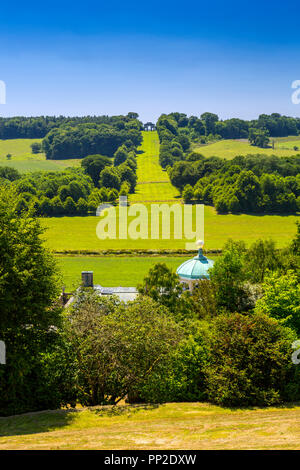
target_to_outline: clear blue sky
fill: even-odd
[[[52,0],[51,2],[8,2],[0,6],[0,79],[7,84],[7,105],[0,105],[0,116],[52,114],[50,115],[121,114],[136,110],[143,121],[154,120],[163,112],[177,111],[195,115],[208,111],[215,112],[222,118],[232,117],[253,118],[262,113],[278,112],[300,117],[300,106],[291,103],[291,82],[300,78],[300,46],[299,23],[300,4],[295,1],[232,1],[187,1],[151,0],[147,2],[91,1],[77,2]]]

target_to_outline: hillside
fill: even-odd
[[[300,140],[293,136],[292,137],[283,139],[275,139],[275,143],[274,150],[272,147],[266,148],[261,148],[250,145],[247,141],[233,140],[223,140],[206,145],[195,147],[193,150],[207,157],[213,156],[217,156],[222,158],[231,159],[238,155],[257,154],[284,156],[289,156],[300,152],[293,150],[294,146],[297,146],[300,150]]]
[[[6,140],[0,140],[0,166],[7,166],[12,167],[23,173],[27,173],[35,171],[61,171],[67,167],[79,165],[79,160],[72,159],[52,161],[46,160],[45,153],[33,154],[32,155],[31,144],[35,142],[41,142],[43,139],[10,139]],[[11,160],[7,160],[6,155],[11,154],[12,156]]]

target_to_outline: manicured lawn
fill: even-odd
[[[151,266],[159,262],[164,263],[170,268],[175,271],[179,265],[188,259],[188,257],[128,257],[119,256],[117,257],[101,257],[85,256],[69,257],[65,256],[56,258],[57,262],[62,274],[62,284],[69,290],[77,289],[81,282],[81,272],[85,270],[90,270],[94,272],[94,283],[107,287],[124,286],[122,287],[132,286],[134,287],[141,283],[144,277],[148,272]],[[191,257],[195,254],[191,253]]]
[[[89,217],[66,217],[41,219],[42,226],[49,228],[45,233],[46,244],[52,251],[81,250],[98,251],[110,249],[121,250],[147,249],[151,250],[168,249],[185,249],[185,238],[178,240],[173,238],[173,230],[174,225],[171,220],[171,240],[131,239],[126,240],[116,239],[110,239],[100,240],[96,234],[96,227],[101,218],[94,216]],[[218,215],[213,207],[205,207],[204,227],[205,231],[205,249],[221,249],[228,238],[236,240],[243,240],[248,244],[260,238],[266,239],[273,238],[276,242],[278,247],[286,246],[296,233],[296,221],[299,217],[292,215],[288,216],[272,215],[259,216],[255,215]],[[135,217],[128,217],[128,225]],[[148,225],[150,234],[150,219],[149,215]]]
[[[31,153],[31,144],[34,142],[41,142],[43,139],[13,139],[9,140],[0,140],[0,166],[9,166],[15,168],[22,173],[26,173],[34,171],[60,171],[68,167],[79,165],[80,160],[76,159],[62,160],[51,161],[53,160],[46,160],[44,153],[34,154]],[[10,153],[12,156],[11,160],[7,160],[6,155]]]
[[[168,201],[175,200],[179,197],[179,193],[177,189],[171,185],[167,172],[160,167],[158,158],[159,152],[159,139],[156,131],[143,132],[143,141],[137,156],[137,170],[138,182],[136,188],[135,194],[130,196],[130,202]]]
[[[275,145],[274,150],[271,148],[264,149],[250,145],[247,141],[231,140],[222,140],[211,144],[197,147],[193,150],[207,157],[214,156],[218,156],[222,158],[231,159],[238,155],[257,154],[284,156],[289,156],[300,152],[292,150],[295,145],[300,148],[300,141],[294,136],[289,139],[285,138],[287,140],[275,139]]]
[[[94,449],[111,450],[120,449],[141,449],[145,450],[164,449],[172,450],[179,449],[220,449],[268,449],[300,449],[300,410],[299,406],[243,410],[231,410],[204,403],[169,403],[161,405],[152,405],[124,406],[86,409],[75,412],[70,410],[48,411],[0,419],[0,449],[23,450]]]
[[[170,182],[157,182],[155,183],[147,183],[137,184],[135,194],[130,195],[130,203],[150,202],[169,202],[173,201],[176,202],[180,202],[180,198],[179,193],[176,188],[172,186]]]

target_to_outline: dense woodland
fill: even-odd
[[[43,138],[42,146],[41,150],[45,151],[47,159],[55,159],[82,158],[92,154],[100,154],[112,157],[113,155],[120,146],[128,142],[132,145],[138,146],[142,141],[141,131],[144,125],[139,121],[137,113],[129,113],[125,116],[100,116],[74,117],[70,118],[66,117],[48,117],[26,118],[22,117],[10,118],[0,118],[0,139],[35,138]]]
[[[238,156],[231,160],[227,160],[216,157],[207,158],[197,153],[190,153],[185,160],[174,163],[173,167],[168,170],[172,184],[181,190],[185,202],[197,202],[214,205],[219,213],[225,213],[229,212],[236,213],[242,212],[257,213],[294,213],[300,210],[300,155],[289,157],[282,157],[258,155]]]
[[[22,116],[6,118],[0,116],[0,139],[34,138],[44,138],[52,129],[61,127],[62,126],[76,126],[80,124],[92,123],[97,125],[106,124],[121,129],[125,129],[125,123],[134,120],[138,120],[138,113],[130,112],[125,116],[119,115],[121,116],[87,116],[79,117],[51,116],[29,117],[22,117]],[[139,128],[142,129],[142,123],[139,121]]]

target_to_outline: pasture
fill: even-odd
[[[116,250],[133,250],[137,249],[154,250],[170,250],[185,249],[186,238],[174,239],[174,220],[171,216],[170,231],[170,239],[162,239],[161,224],[160,218],[160,239],[118,239],[118,223],[116,227],[117,238],[100,240],[96,234],[96,229],[101,217],[92,216],[80,217],[74,217],[41,218],[41,225],[47,229],[43,235],[47,246],[54,252],[75,251],[99,251],[111,249]],[[218,215],[213,207],[206,206],[204,212],[204,230],[205,248],[209,250],[222,249],[227,239],[242,240],[248,245],[260,238],[265,239],[275,239],[278,248],[288,245],[296,233],[296,220],[300,219],[295,215],[284,216],[280,215],[250,215],[246,214],[236,215],[231,214],[225,215]],[[147,213],[141,218],[148,226],[148,231],[151,235],[151,216],[146,217]],[[137,217],[128,217],[128,226]],[[115,208],[116,213],[118,217],[118,208]],[[109,215],[113,218],[113,211]]]
[[[61,171],[68,167],[74,166],[78,166],[80,160],[76,159],[58,160],[46,160],[44,153],[32,154],[31,144],[35,142],[41,142],[43,139],[13,139],[9,140],[0,140],[0,166],[7,166],[15,168],[21,173],[27,173],[35,171]],[[12,157],[11,160],[7,160],[6,155],[11,153]]]
[[[199,146],[195,146],[193,150],[194,151],[199,153],[206,157],[216,156],[227,159],[231,159],[239,155],[258,154],[284,156],[289,156],[300,153],[300,150],[296,151],[292,148],[296,146],[300,148],[300,140],[295,136],[287,138],[277,138],[270,141],[275,140],[274,150],[270,145],[268,148],[260,148],[249,144],[247,140],[222,140],[207,145]]]
[[[0,418],[0,450],[38,450],[95,449],[108,450],[138,449],[147,450],[162,449],[176,450],[233,449],[247,450],[300,449],[300,407],[296,406],[244,409],[245,410],[224,408],[204,403],[169,403],[160,405],[140,405],[109,407],[95,407],[87,409],[47,411],[4,418]]]
[[[56,258],[57,264],[61,272],[62,283],[68,291],[76,289],[81,284],[81,272],[85,270],[90,270],[94,272],[94,283],[99,284],[105,287],[110,287],[123,286],[121,287],[136,286],[143,281],[144,277],[152,266],[157,263],[165,263],[168,267],[174,271],[182,263],[189,258],[185,256],[178,257],[167,256],[140,257],[102,256],[103,257],[95,256],[64,256]],[[191,253],[191,257],[195,254]]]

